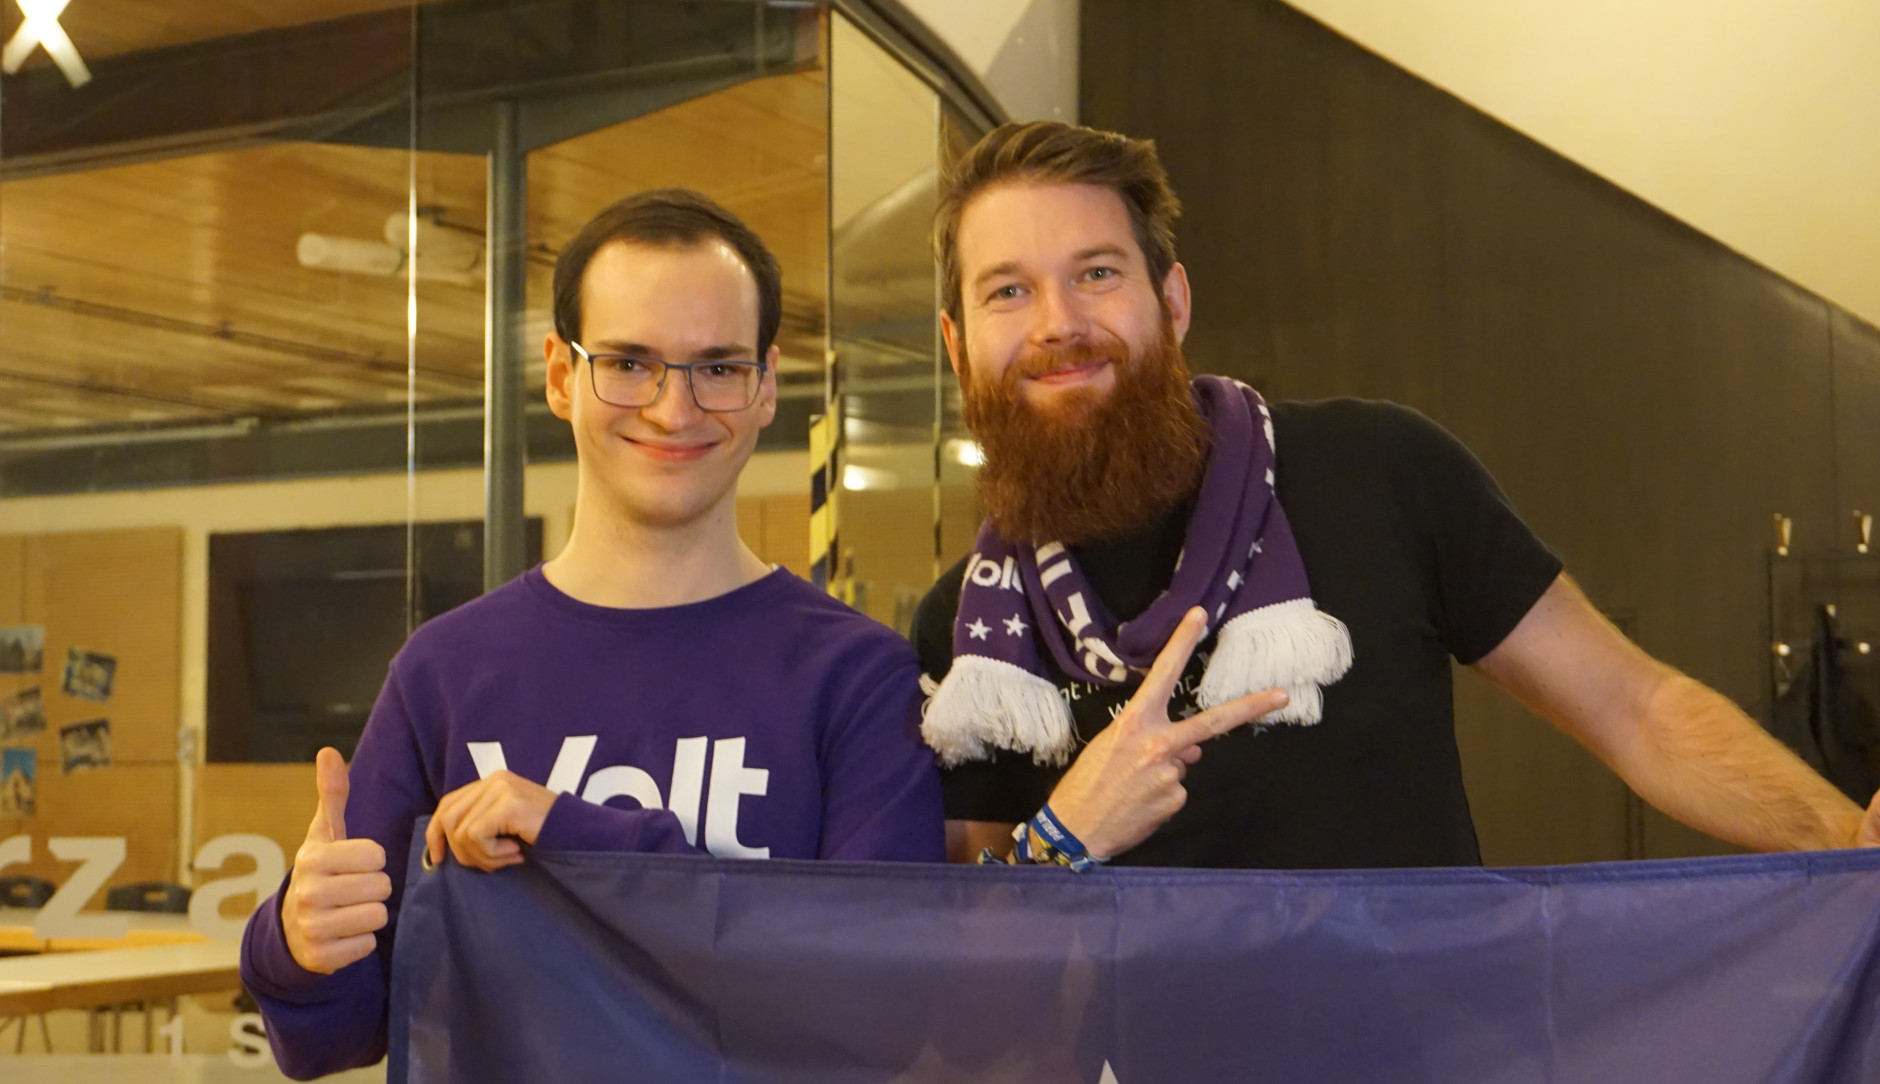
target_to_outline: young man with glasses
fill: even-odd
[[[937,772],[919,737],[918,662],[896,635],[751,553],[735,530],[736,478],[775,413],[781,273],[760,239],[733,216],[695,192],[667,190],[634,196],[600,212],[561,253],[554,280],[555,331],[545,339],[548,404],[574,427],[579,482],[571,538],[558,556],[507,585],[418,629],[395,660],[349,772],[335,750],[322,750],[317,768],[320,803],[287,883],[251,920],[242,951],[242,979],[261,1005],[278,1063],[291,1076],[313,1076],[375,1061],[384,1054],[392,940],[414,820],[432,813],[424,859],[496,871],[546,851],[653,851],[738,857],[939,860],[944,849]]]

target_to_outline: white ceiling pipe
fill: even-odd
[[[383,276],[396,275],[405,265],[405,255],[400,249],[380,241],[338,237],[315,233],[305,233],[300,236],[296,248],[297,263],[306,268]]]
[[[403,251],[415,252],[417,269],[421,278],[465,278],[477,273],[484,255],[484,240],[476,234],[443,226],[430,219],[421,217],[417,220],[416,247],[408,249],[412,241],[409,212],[399,211],[387,217],[384,227],[384,240]]]

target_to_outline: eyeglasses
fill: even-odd
[[[619,407],[642,408],[652,404],[661,392],[669,370],[681,370],[696,405],[705,412],[728,412],[746,409],[756,401],[768,363],[752,360],[711,360],[686,364],[670,363],[624,354],[593,354],[577,343],[570,343],[571,349],[589,362],[594,394],[603,401]]]

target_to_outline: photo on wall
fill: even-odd
[[[0,699],[0,743],[12,742],[30,738],[44,732],[47,724],[43,697],[39,686],[30,686]]]
[[[36,751],[24,748],[0,748],[0,816],[30,817],[35,815],[36,797]]]
[[[0,673],[38,673],[43,665],[44,627],[39,625],[0,627]]]
[[[60,727],[60,748],[63,773],[107,767],[112,763],[110,722],[106,719],[101,718]]]
[[[76,647],[68,649],[61,690],[67,695],[75,698],[99,702],[108,702],[111,697],[115,676],[116,656]]]

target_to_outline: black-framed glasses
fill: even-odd
[[[709,360],[683,364],[671,363],[625,354],[591,353],[578,343],[570,343],[571,349],[589,362],[593,391],[600,400],[619,407],[642,408],[651,405],[659,395],[670,369],[683,371],[691,395],[699,409],[709,412],[730,412],[746,409],[756,401],[768,363],[755,360]]]

